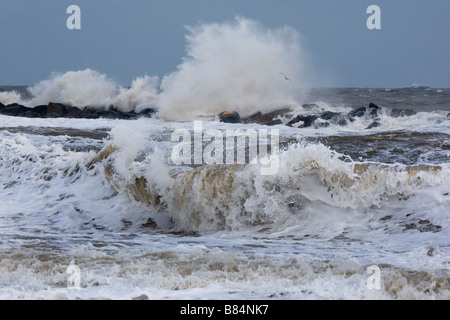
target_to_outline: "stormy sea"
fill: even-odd
[[[413,84],[405,88],[335,88],[309,87],[310,72],[302,57],[302,46],[296,31],[288,28],[267,31],[252,20],[241,19],[231,24],[201,25],[189,30],[186,56],[175,71],[163,77],[140,75],[128,86],[118,85],[107,75],[90,68],[51,74],[48,79],[27,86],[2,85],[0,89],[0,299],[395,299],[450,300],[450,89]]]

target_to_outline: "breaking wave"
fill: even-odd
[[[27,89],[33,97],[29,102],[17,93],[1,93],[0,101],[4,103],[22,103],[32,107],[50,102],[57,102],[83,108],[87,107],[95,109],[114,108],[123,111],[138,111],[151,107],[159,110],[158,115],[161,119],[183,121],[192,120],[200,116],[215,115],[225,110],[234,110],[245,116],[258,111],[266,112],[282,107],[296,107],[306,87],[310,86],[313,73],[308,72],[307,54],[303,47],[300,34],[291,27],[285,27],[273,30],[264,28],[257,21],[238,17],[231,23],[202,24],[188,28],[186,55],[176,71],[163,77],[161,83],[157,76],[144,76],[136,78],[129,87],[121,86],[106,75],[91,69],[52,74],[50,78],[42,81]]]
[[[187,55],[176,71],[162,79],[162,93],[158,98],[159,114],[162,118],[170,120],[184,120],[206,115],[217,114],[224,110],[234,110],[245,116],[257,111],[266,112],[282,107],[296,105],[303,88],[310,83],[306,69],[306,55],[301,43],[301,36],[293,29],[289,27],[273,30],[264,29],[258,22],[238,17],[234,23],[216,24],[205,24],[187,29],[191,32],[187,37]]]
[[[346,210],[379,207],[386,205],[393,199],[406,199],[413,196],[420,190],[445,184],[450,176],[450,170],[447,165],[410,165],[354,162],[351,158],[338,153],[319,143],[297,143],[280,153],[278,174],[265,176],[260,174],[260,165],[247,164],[221,165],[203,165],[195,168],[171,166],[165,159],[162,152],[145,152],[147,143],[145,135],[133,135],[133,143],[127,140],[131,133],[122,132],[123,128],[112,131],[113,138],[110,145],[100,152],[90,166],[100,166],[110,184],[117,190],[148,206],[152,212],[162,212],[169,215],[179,231],[210,231],[226,229],[239,229],[246,226],[265,225],[282,223],[304,210],[320,204],[328,207]]]

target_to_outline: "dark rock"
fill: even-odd
[[[66,112],[66,106],[63,104],[59,103],[49,102],[47,105],[47,117],[52,118],[56,118],[65,116]]]
[[[129,113],[116,110],[100,110],[95,112],[95,113],[99,118],[114,119],[126,119],[137,118],[137,115],[134,113]]]
[[[119,114],[115,111],[111,110],[100,110],[95,113],[97,114],[99,118],[113,119],[117,119],[119,118]]]
[[[347,121],[345,117],[340,113],[339,113],[328,111],[324,112],[320,115],[320,119],[330,121],[331,123],[340,125],[344,126],[347,125]],[[326,122],[324,123],[328,123],[324,126],[327,126],[331,124],[327,122]]]
[[[416,111],[410,109],[406,109],[395,108],[391,109],[390,116],[396,118],[398,117],[411,116],[416,114]]]
[[[382,108],[377,105],[373,103],[369,103],[369,109],[376,109],[377,110]]]
[[[378,115],[378,110],[379,110],[382,108],[377,105],[373,103],[370,103],[369,106],[369,116],[373,118],[377,117]]]
[[[138,115],[134,112],[127,112],[117,111],[119,118],[119,119],[123,119],[127,120],[132,119],[137,119],[138,117]]]
[[[256,123],[266,125],[271,125],[278,124],[282,121],[276,121],[280,119],[274,119],[276,118],[284,115],[292,110],[284,108],[286,109],[281,109],[275,110],[271,112],[263,114],[260,112],[255,113],[244,119],[243,120],[244,123]]]
[[[297,116],[292,119],[285,125],[290,126],[291,126],[301,121],[303,121],[303,119],[304,117],[300,115]]]
[[[33,112],[38,113],[41,117],[45,117],[47,116],[47,112],[48,106],[46,105],[37,105],[39,106],[35,106],[32,110]]]
[[[330,120],[334,117],[338,115],[339,114],[334,112],[328,111],[325,112],[320,115],[320,117],[321,119],[326,120]]]
[[[341,115],[342,114],[337,114],[331,119],[333,123],[343,126],[345,126],[349,123],[348,122],[345,116]]]
[[[378,109],[372,108],[370,109],[368,110],[370,110],[369,115],[371,118],[376,118],[378,115]]]
[[[149,118],[153,116],[154,113],[156,113],[156,110],[153,108],[147,108],[145,109],[144,109],[138,113],[138,116],[147,117]]]
[[[21,114],[23,117],[32,118],[41,118],[42,116],[42,115],[36,112],[32,111],[26,111],[25,113]]]
[[[66,106],[66,112],[64,117],[66,118],[77,119],[83,118],[83,112],[78,107]]]
[[[2,103],[0,101],[0,112],[5,108],[7,107]]]
[[[304,121],[304,127],[308,127],[311,126],[318,117],[317,115],[308,115],[310,116],[306,116],[303,121]]]
[[[82,118],[91,119],[99,119],[100,117],[97,113],[95,109],[87,108],[85,108],[82,112]]]
[[[351,117],[360,117],[364,116],[364,115],[366,111],[366,107],[358,107],[360,108],[356,108],[349,112],[348,115]]]
[[[251,115],[244,119],[244,123],[261,123],[263,120],[263,114],[260,112],[258,112]]]
[[[279,119],[274,119],[276,120],[269,121],[266,123],[264,124],[270,126],[282,124],[282,121]]]
[[[273,119],[279,116],[282,116],[292,111],[291,109],[287,108],[281,108],[283,109],[278,109],[270,112],[263,115],[264,117]]]
[[[238,113],[234,111],[232,112],[225,111],[219,114],[219,118],[221,122],[230,123],[240,123],[240,118],[239,113]]]
[[[303,125],[300,127],[310,127],[318,117],[317,115],[307,115],[309,116],[298,115],[287,123],[286,125],[288,126],[292,126],[292,125],[301,121],[303,121]]]
[[[372,123],[365,129],[370,129],[381,126],[381,123],[380,123],[376,121]]]
[[[7,105],[1,112],[2,114],[12,116],[17,116],[21,115],[30,110],[30,109],[22,105],[17,104],[17,103]]]
[[[328,122],[322,122],[318,124],[317,123],[317,127],[321,128],[330,126],[330,123]]]
[[[450,111],[447,115],[447,118],[450,118]]]

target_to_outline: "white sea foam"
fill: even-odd
[[[273,298],[318,299],[449,299],[446,268],[450,179],[447,166],[436,172],[431,168],[408,169],[404,166],[371,164],[366,168],[320,144],[301,144],[281,153],[279,173],[274,177],[262,177],[255,166],[178,168],[168,162],[172,143],[168,137],[174,128],[188,128],[188,124],[172,123],[151,119],[142,119],[133,122],[119,121],[72,122],[73,126],[85,131],[106,127],[112,128],[110,141],[95,142],[94,146],[115,146],[119,148],[90,165],[98,152],[66,150],[66,146],[77,137],[2,132],[0,136],[2,162],[0,166],[2,194],[2,206],[0,212],[2,251],[0,255],[0,296],[5,299],[81,299],[97,298],[130,299],[145,295],[151,299],[169,298],[268,299]],[[81,268],[81,287],[79,291],[67,288],[67,267],[73,262]],[[366,267],[373,264],[381,265],[381,290],[368,289]],[[41,127],[69,126],[68,119],[38,119]],[[2,117],[2,125],[21,127],[31,119]],[[167,231],[197,231],[196,237],[173,235]],[[230,125],[212,122],[204,126],[224,128]],[[80,137],[80,143],[88,146],[93,141]],[[158,227],[142,227],[150,220]]]
[[[446,183],[450,177],[450,170],[447,165],[423,165],[409,166],[397,164],[360,163],[340,154],[321,144],[315,143],[310,144],[300,143],[280,153],[279,172],[273,176],[260,176],[259,165],[208,165],[193,169],[174,166],[168,161],[172,144],[168,142],[157,142],[147,137],[154,136],[155,128],[147,129],[144,121],[132,127],[121,125],[114,128],[111,133],[110,145],[116,150],[105,154],[109,182],[120,191],[126,193],[150,206],[151,210],[165,212],[175,223],[179,231],[206,231],[226,229],[238,229],[252,225],[279,223],[282,229],[284,223],[293,216],[307,212],[328,210],[337,211],[337,216],[345,214],[346,210],[366,211],[370,208],[382,208],[397,198],[409,197],[428,188],[435,188]]]

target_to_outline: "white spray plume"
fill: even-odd
[[[132,83],[130,88],[121,87],[105,75],[88,68],[88,69],[77,71],[70,71],[63,74],[53,74],[50,79],[42,81],[28,89],[34,98],[28,103],[33,106],[50,102],[58,102],[81,108],[88,107],[100,109],[107,108],[111,105],[120,110],[125,111],[129,111],[133,110],[140,104],[149,102],[156,97],[158,84],[158,78],[146,76],[136,78]]]
[[[287,26],[273,30],[265,28],[256,21],[238,17],[233,22],[226,23],[201,24],[188,28],[186,55],[176,71],[162,78],[160,87],[158,77],[145,76],[136,78],[130,88],[122,87],[105,75],[91,69],[54,74],[48,79],[40,82],[29,89],[34,98],[27,104],[33,106],[50,102],[58,102],[82,108],[87,107],[101,109],[112,106],[122,111],[140,111],[151,106],[159,110],[157,116],[165,120],[190,121],[200,116],[216,115],[223,111],[237,111],[242,116],[247,116],[257,111],[268,112],[278,108],[293,107],[297,106],[304,93],[304,89],[310,87],[311,79],[307,55],[303,47],[300,34],[292,28]]]
[[[301,37],[291,26],[273,30],[264,29],[259,23],[252,20],[237,17],[233,23],[213,24],[202,24],[195,27],[188,27],[187,44],[187,55],[176,71],[163,78],[161,86],[162,92],[158,98],[159,116],[167,120],[191,120],[199,116],[217,114],[224,110],[237,111],[244,116],[259,111],[264,112],[287,106],[294,106],[302,89],[307,86],[308,78],[305,72],[305,56],[301,43]]]

